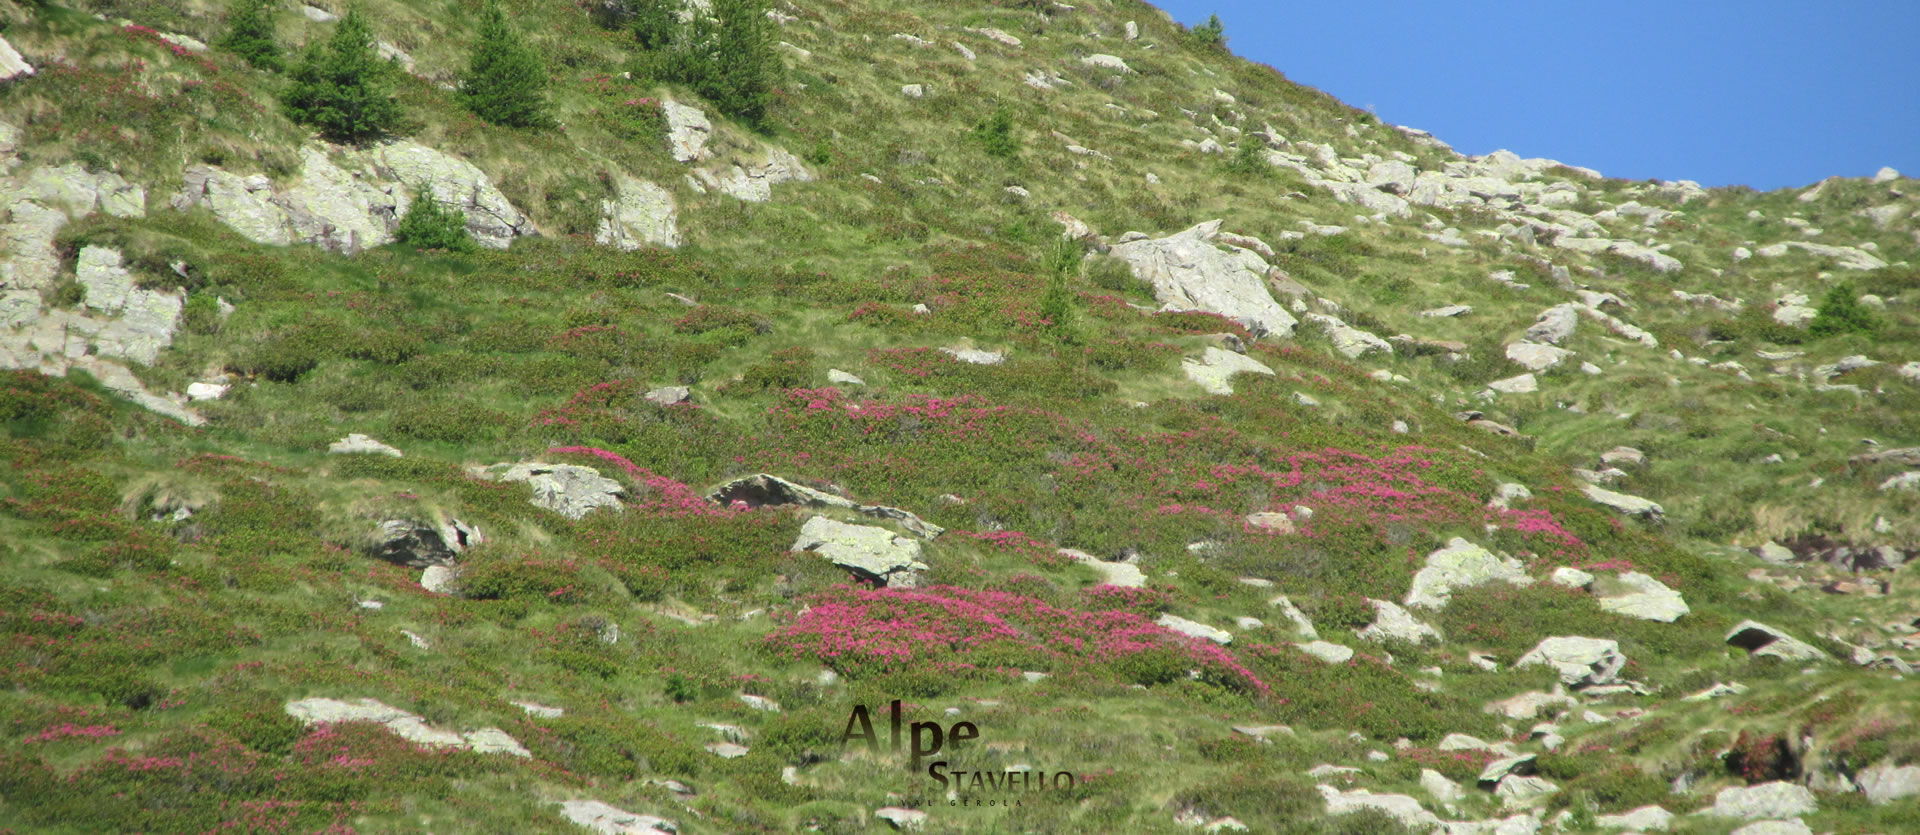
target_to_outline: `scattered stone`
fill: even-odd
[[[678,832],[677,825],[667,819],[628,812],[596,800],[574,800],[561,803],[562,815],[571,822],[601,835],[673,835]]]
[[[941,347],[940,351],[962,362],[980,365],[998,365],[1005,361],[1005,353],[961,347]]]
[[[532,490],[531,504],[556,512],[577,521],[596,508],[606,507],[618,512],[624,508],[620,498],[626,491],[620,483],[600,475],[597,469],[580,465],[556,464],[535,461],[515,464],[496,464],[489,467],[470,469],[470,473],[483,479],[508,482],[526,482]]]
[[[1329,664],[1339,664],[1344,663],[1351,659],[1355,654],[1354,650],[1346,646],[1329,642],[1315,640],[1310,642],[1292,644],[1296,648]]]
[[[1409,796],[1393,794],[1375,794],[1365,789],[1356,789],[1343,793],[1330,786],[1322,785],[1317,787],[1327,802],[1327,812],[1331,815],[1342,815],[1377,808],[1415,831],[1424,832],[1442,824],[1437,817],[1423,808],[1417,800]]]
[[[906,831],[916,831],[923,828],[928,818],[928,813],[918,810],[899,807],[885,807],[875,811],[875,817],[887,821],[895,830]]]
[[[1813,830],[1800,819],[1790,820],[1769,820],[1752,823],[1734,830],[1730,835],[1814,835]]]
[[[1058,553],[1074,561],[1090,567],[1101,575],[1103,584],[1112,586],[1130,588],[1142,588],[1145,584],[1145,576],[1139,568],[1129,563],[1100,560],[1087,553],[1073,549],[1061,548]]]
[[[896,521],[911,532],[927,539],[937,538],[945,528],[928,523],[912,512],[888,506],[860,504],[851,500],[805,486],[771,474],[759,473],[734,479],[719,486],[707,495],[707,499],[723,506],[732,506],[739,502],[750,508],[777,506],[809,506],[848,509],[870,517]]]
[[[908,84],[901,87],[901,94],[907,98],[916,99],[924,98],[926,94],[926,90],[923,84]]]
[[[1442,639],[1441,633],[1434,627],[1416,620],[1406,610],[1395,604],[1387,601],[1368,599],[1368,603],[1374,607],[1376,614],[1374,621],[1358,633],[1358,637],[1375,642],[1396,641],[1419,644],[1430,638],[1436,642]]]
[[[730,742],[721,742],[717,741],[708,743],[703,747],[710,752],[724,759],[732,759],[742,757],[749,753],[749,749],[744,746]]]
[[[676,208],[671,193],[657,185],[620,173],[614,180],[615,197],[601,202],[602,212],[595,238],[596,243],[613,246],[624,251],[636,250],[649,245],[676,248],[686,243],[676,226]]]
[[[1284,595],[1279,595],[1269,600],[1269,605],[1279,609],[1284,617],[1295,626],[1296,635],[1309,641],[1318,640],[1317,631],[1309,619]]]
[[[1659,504],[1643,498],[1606,490],[1595,485],[1589,484],[1581,487],[1583,494],[1596,503],[1608,507],[1626,515],[1658,522],[1663,516],[1664,510]]]
[[[762,711],[776,713],[781,712],[779,704],[771,699],[756,695],[742,693],[737,696],[738,700],[749,708]]]
[[[1083,65],[1125,73],[1133,72],[1121,58],[1112,55],[1096,53],[1085,56],[1080,60]]]
[[[1637,572],[1624,572],[1610,585],[1622,589],[1622,593],[1612,594],[1602,591],[1598,601],[1601,610],[1639,619],[1671,623],[1690,612],[1681,594],[1651,576]]]
[[[1577,637],[1552,637],[1543,640],[1515,663],[1515,668],[1546,664],[1557,670],[1563,683],[1574,688],[1614,683],[1626,662],[1625,656],[1620,653],[1617,640]]]
[[[1521,394],[1538,392],[1539,388],[1537,380],[1533,374],[1528,373],[1513,377],[1494,381],[1488,384],[1489,388],[1498,392],[1510,394]]]
[[[1171,614],[1162,613],[1156,621],[1158,626],[1195,638],[1202,638],[1224,646],[1232,641],[1231,633]]]
[[[443,747],[487,753],[506,753],[529,759],[531,753],[497,728],[484,728],[464,735],[428,725],[421,717],[372,699],[363,698],[348,702],[327,698],[309,698],[288,702],[284,707],[286,713],[310,726],[325,723],[364,721],[381,724],[388,730],[415,744]]]
[[[1555,693],[1547,693],[1536,691],[1520,694],[1507,699],[1489,703],[1486,707],[1487,712],[1503,715],[1510,719],[1521,720],[1536,718],[1544,708],[1559,706],[1577,706],[1579,701],[1557,689]]]
[[[1252,358],[1213,346],[1208,346],[1200,358],[1185,358],[1182,362],[1182,369],[1188,379],[1201,386],[1207,393],[1217,395],[1231,395],[1234,391],[1228,380],[1236,373],[1255,373],[1275,376],[1273,369]]]
[[[1795,818],[1818,810],[1818,805],[1813,793],[1803,786],[1782,781],[1775,781],[1747,787],[1732,787],[1721,790],[1716,796],[1714,805],[1696,814],[1751,820]]]
[[[1431,769],[1422,768],[1419,780],[1421,787],[1435,799],[1444,804],[1450,804],[1465,798],[1465,793],[1459,784]]]
[[[1913,765],[1895,766],[1889,763],[1884,763],[1863,770],[1856,778],[1861,790],[1874,805],[1884,805],[1909,796],[1920,795],[1920,766]]]
[[[352,433],[344,438],[331,444],[328,449],[328,454],[380,454],[395,457],[403,457],[403,453],[398,449],[373,439],[366,435],[358,433]]]
[[[566,712],[561,708],[547,706],[532,702],[518,701],[511,701],[510,704],[522,708],[528,715],[538,718],[560,718]]]
[[[1428,318],[1450,318],[1463,316],[1473,312],[1473,307],[1466,305],[1452,305],[1423,311],[1419,315]]]
[[[1549,578],[1551,582],[1571,588],[1586,588],[1594,582],[1595,577],[1590,573],[1569,567],[1561,567],[1555,569]]]
[[[917,587],[920,574],[929,568],[920,561],[921,547],[917,541],[898,536],[883,528],[845,524],[822,516],[814,516],[805,523],[799,536],[791,547],[791,551],[814,551],[835,564],[874,584],[892,587]]]
[[[1534,582],[1517,559],[1501,559],[1489,551],[1462,538],[1454,537],[1446,547],[1428,554],[1425,566],[1413,578],[1411,588],[1405,600],[1405,605],[1438,608],[1446,606],[1453,590],[1499,581],[1524,586]]]
[[[1551,345],[1523,341],[1506,345],[1505,353],[1508,359],[1531,371],[1542,371],[1556,366],[1568,357],[1572,356],[1574,352]]]
[[[862,386],[867,385],[863,379],[850,373],[837,369],[828,369],[828,381],[835,385],[851,385]]]

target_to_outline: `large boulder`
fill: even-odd
[[[1209,345],[1200,358],[1184,358],[1182,368],[1187,377],[1210,394],[1221,395],[1231,395],[1234,391],[1228,380],[1232,375],[1242,373],[1256,373],[1271,376],[1275,374],[1272,368],[1247,356]]]
[[[810,181],[814,178],[797,157],[783,148],[769,146],[765,150],[765,160],[733,163],[717,170],[703,168],[695,170],[694,174],[705,188],[716,190],[746,202],[767,202],[772,199],[772,186],[791,181],[804,182]]]
[[[1558,672],[1563,683],[1571,687],[1580,687],[1613,683],[1626,662],[1626,658],[1619,650],[1618,641],[1583,637],[1551,637],[1541,641],[1538,645],[1515,662],[1515,668],[1542,665],[1550,666]]]
[[[1327,804],[1327,814],[1338,816],[1372,809],[1380,810],[1414,831],[1425,832],[1442,824],[1437,816],[1427,810],[1412,796],[1393,794],[1375,794],[1365,789],[1356,789],[1344,793],[1330,786],[1322,785],[1317,787]]]
[[[1547,309],[1538,315],[1536,322],[1526,330],[1526,338],[1535,342],[1557,345],[1571,337],[1577,328],[1579,304],[1565,303]]]
[[[474,472],[477,476],[499,481],[528,483],[533,492],[530,503],[577,520],[596,508],[605,507],[618,512],[624,508],[621,499],[626,489],[618,482],[603,476],[593,467],[564,464],[554,464],[536,461],[513,464],[498,464]]]
[[[1392,344],[1369,332],[1350,326],[1339,318],[1327,315],[1309,313],[1306,318],[1324,329],[1335,350],[1350,359],[1357,359],[1372,353],[1393,354]]]
[[[1230,246],[1223,249],[1213,243],[1222,221],[1214,219],[1165,238],[1137,240],[1112,246],[1111,254],[1128,263],[1135,276],[1151,285],[1164,310],[1202,310],[1230,318],[1256,333],[1291,337],[1297,320],[1271,297],[1265,282],[1270,272],[1268,264],[1253,250]]]
[[[32,76],[36,71],[4,37],[0,37],[0,81],[6,81],[23,76]]]
[[[170,345],[179,324],[185,296],[180,291],[163,292],[136,287],[131,273],[123,266],[119,251],[97,246],[84,246],[79,252],[75,276],[84,290],[85,307],[104,314],[115,314],[115,318],[99,324],[91,340],[99,356],[125,359],[144,365],[154,364],[160,350]],[[72,322],[70,328],[81,323]]]
[[[920,561],[921,547],[919,542],[899,536],[884,528],[848,524],[817,515],[806,522],[790,551],[811,551],[873,584],[892,587],[915,587],[919,577],[929,567]]]
[[[1554,367],[1568,357],[1573,355],[1572,351],[1546,344],[1523,341],[1506,345],[1505,352],[1508,359],[1533,372],[1542,371]]]
[[[1670,623],[1691,612],[1681,594],[1651,576],[1637,572],[1624,572],[1611,582],[1603,581],[1597,592],[1599,604],[1602,610],[1640,619]]]
[[[1822,661],[1831,658],[1824,651],[1796,639],[1784,632],[1753,620],[1746,620],[1730,630],[1725,639],[1726,644],[1746,649],[1754,656],[1774,657],[1789,661]]]
[[[505,249],[514,236],[533,234],[532,222],[509,202],[482,171],[470,163],[410,140],[399,140],[370,148],[357,154],[357,158],[372,175],[404,187],[396,190],[396,214],[403,215],[412,198],[411,189],[424,186],[434,199],[444,206],[465,212],[468,231],[482,247]]]
[[[369,555],[387,562],[417,568],[451,565],[458,554],[483,542],[484,538],[477,529],[456,519],[449,519],[434,525],[408,519],[393,519],[382,522],[368,538],[364,548]]]
[[[697,108],[681,104],[670,99],[664,99],[661,103],[667,126],[667,139],[669,150],[675,160],[686,163],[698,162],[711,158],[712,154],[705,146],[712,134],[712,124],[702,111]]]
[[[1446,547],[1428,554],[1425,566],[1414,576],[1411,588],[1405,600],[1407,606],[1438,608],[1445,606],[1453,590],[1499,581],[1517,585],[1530,585],[1533,581],[1519,561],[1511,558],[1501,559],[1486,549],[1455,536]]]

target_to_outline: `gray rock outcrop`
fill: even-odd
[[[1712,806],[1698,813],[1703,815],[1751,820],[1760,819],[1788,819],[1817,811],[1818,805],[1814,795],[1806,787],[1787,782],[1775,781],[1747,787],[1732,787],[1720,790]]]
[[[1377,642],[1396,641],[1419,644],[1429,639],[1439,641],[1443,636],[1435,627],[1417,620],[1402,607],[1387,601],[1368,599],[1368,603],[1374,607],[1376,614],[1373,622],[1357,634],[1360,638]]]
[[[1241,324],[1257,334],[1291,337],[1297,320],[1273,299],[1265,283],[1272,269],[1256,251],[1234,246],[1214,244],[1222,221],[1212,220],[1164,238],[1136,240],[1112,246],[1111,254],[1127,263],[1136,277],[1149,283],[1164,310],[1196,310],[1220,314]]]
[[[1727,644],[1747,649],[1752,655],[1778,658],[1789,661],[1818,661],[1827,660],[1831,657],[1822,650],[1794,638],[1782,631],[1753,620],[1746,620],[1730,630],[1725,639]]]
[[[673,835],[679,831],[677,825],[671,821],[656,816],[631,813],[597,800],[571,800],[560,803],[562,816],[575,825],[586,828],[597,835]]]
[[[673,248],[683,245],[684,240],[676,226],[676,208],[671,193],[658,185],[631,177],[623,173],[615,178],[615,198],[602,202],[602,214],[596,234],[596,243],[613,246],[622,250],[635,250],[649,245]]]
[[[1642,573],[1629,571],[1622,573],[1610,583],[1603,581],[1603,587],[1598,596],[1598,604],[1602,610],[1639,619],[1670,623],[1691,612],[1681,594],[1652,577]]]
[[[289,702],[283,707],[286,713],[308,725],[347,722],[371,722],[379,724],[407,741],[420,745],[474,751],[478,753],[505,753],[524,758],[531,758],[530,752],[498,728],[484,728],[463,734],[430,725],[419,716],[372,699],[362,698],[350,702],[327,698],[309,698]]]
[[[1608,507],[1625,515],[1656,521],[1663,517],[1664,510],[1659,504],[1643,498],[1607,490],[1592,484],[1584,484],[1580,489],[1585,496],[1596,503]]]
[[[883,505],[865,505],[766,473],[760,473],[734,479],[715,488],[706,498],[724,506],[739,502],[750,508],[773,506],[796,506],[831,507],[851,510],[867,516],[895,521],[912,532],[926,539],[932,539],[944,532],[944,528],[928,523],[912,512]]]

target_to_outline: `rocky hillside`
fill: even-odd
[[[544,119],[515,128],[476,116],[470,60],[488,19],[480,0],[291,0],[260,5],[283,66],[238,54],[239,4],[200,0],[0,4],[0,727],[0,829],[25,832],[1415,832],[1902,833],[1920,816],[1920,745],[1910,664],[1919,662],[1920,329],[1920,184],[1893,171],[1777,192],[1623,180],[1554,160],[1462,156],[1426,132],[1379,122],[1129,0],[979,4],[827,0],[753,8],[776,68],[757,112],[672,56],[742,4],[711,0],[645,29],[647,4],[505,0],[506,20],[545,74]],[[343,143],[294,107],[308,52],[363,19],[398,121]],[[436,209],[458,211],[432,247],[415,245]]]

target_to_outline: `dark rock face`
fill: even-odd
[[[366,550],[369,555],[387,562],[417,568],[439,565],[452,565],[458,553],[481,541],[477,531],[455,520],[440,528],[412,520],[389,520],[382,523],[371,538]]]

